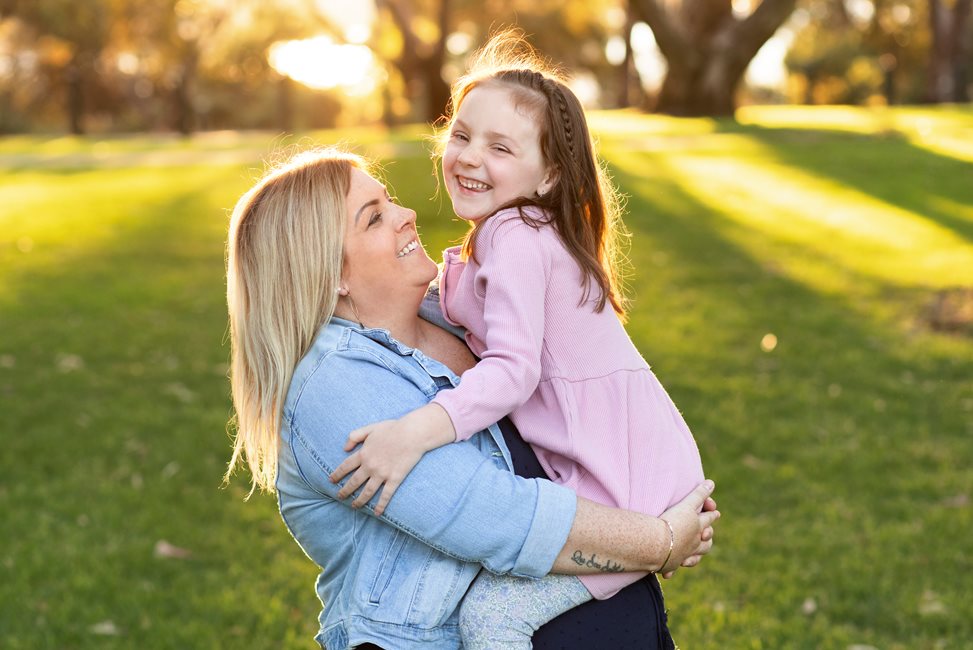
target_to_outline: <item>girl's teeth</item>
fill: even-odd
[[[489,187],[487,184],[467,179],[460,179],[459,181],[460,185],[467,189],[478,190],[485,190]]]

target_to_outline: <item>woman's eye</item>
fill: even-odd
[[[370,218],[368,224],[368,228],[374,225],[380,221],[382,217],[382,213],[378,212],[373,214]]]

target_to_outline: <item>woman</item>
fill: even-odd
[[[438,269],[418,242],[414,212],[394,203],[357,157],[333,151],[303,153],[270,173],[240,199],[231,218],[228,254],[228,295],[232,348],[232,389],[238,427],[230,469],[243,460],[250,466],[254,487],[278,492],[282,517],[298,543],[322,569],[316,588],[324,606],[317,641],[332,650],[373,644],[388,649],[416,647],[459,648],[455,608],[480,568],[529,577],[558,573],[584,574],[607,570],[671,572],[680,566],[694,566],[711,547],[712,524],[719,515],[708,496],[713,484],[704,484],[659,519],[600,506],[546,480],[519,478],[509,471],[513,462],[497,424],[463,442],[427,452],[403,482],[381,517],[374,516],[373,502],[362,504],[367,482],[352,503],[342,502],[328,477],[352,450],[343,448],[348,432],[373,421],[398,417],[429,401],[441,389],[453,387],[476,360],[457,336],[443,328],[436,299],[422,301]],[[658,641],[640,638],[638,647],[664,647],[668,642],[661,599],[657,596],[641,616],[654,620]]]

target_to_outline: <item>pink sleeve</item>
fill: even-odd
[[[551,258],[544,233],[525,224],[519,218],[505,220],[493,229],[485,230],[478,240],[477,258],[482,264],[477,273],[476,287],[484,287],[485,350],[478,365],[464,372],[458,387],[440,392],[434,400],[448,412],[457,433],[457,440],[464,440],[510,413],[527,401],[537,386],[540,375],[540,363],[545,321],[545,295],[551,268]]]

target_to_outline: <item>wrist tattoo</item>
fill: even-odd
[[[621,564],[608,559],[603,562],[598,562],[596,554],[592,554],[590,557],[586,558],[583,554],[581,550],[576,550],[572,555],[571,560],[580,566],[584,566],[595,569],[602,572],[611,573],[617,573],[626,571]]]

